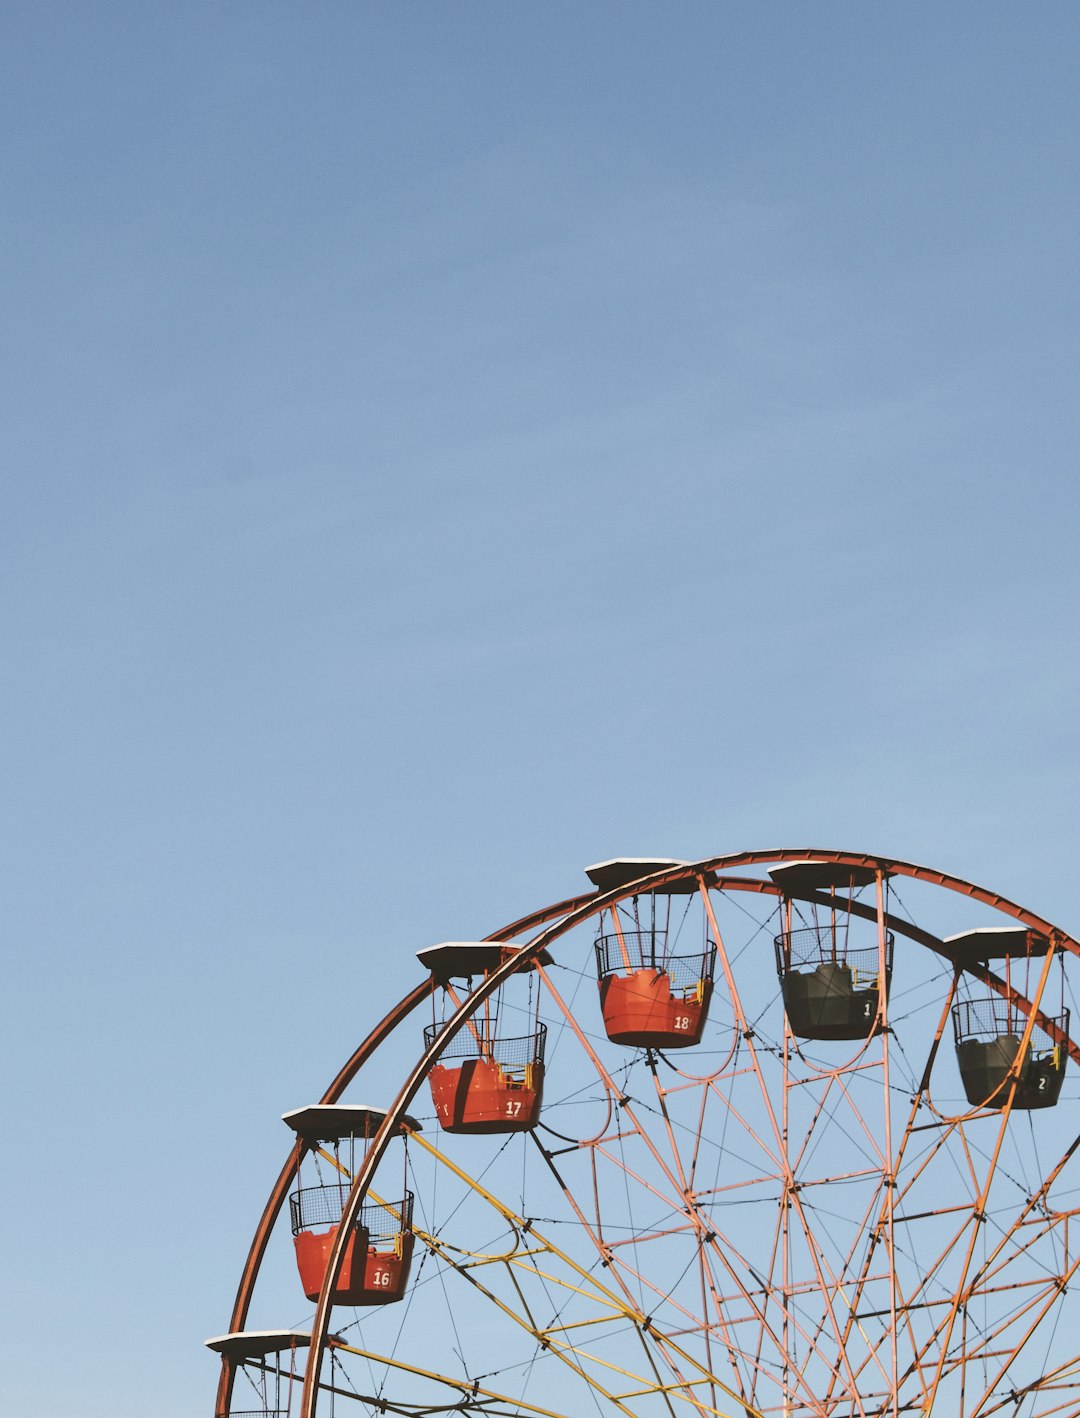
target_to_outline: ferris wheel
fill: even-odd
[[[1080,1258],[1080,1089],[1068,1019],[1080,945],[1050,923],[994,893],[927,867],[851,852],[777,849],[686,862],[622,858],[588,868],[589,889],[478,939],[421,949],[415,987],[371,1029],[317,1103],[285,1112],[290,1151],[256,1228],[226,1334],[206,1342],[222,1357],[216,1416],[468,1413],[501,1418],[697,1418],[883,1418],[907,1414],[960,1418],[1073,1418],[1080,1410],[1080,1308],[1070,1289]]]

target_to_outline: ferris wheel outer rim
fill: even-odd
[[[352,1184],[328,1263],[313,1323],[299,1418],[316,1418],[321,1369],[328,1338],[332,1295],[344,1260],[349,1230],[355,1221],[375,1171],[408,1106],[421,1087],[433,1063],[475,1009],[500,988],[519,968],[568,931],[611,905],[692,875],[703,885],[713,884],[705,879],[727,869],[808,858],[846,866],[868,867],[883,877],[903,876],[965,895],[1055,939],[1060,947],[1080,956],[1080,943],[1044,918],[997,893],[949,873],[894,858],[829,849],[801,848],[745,851],[674,865],[603,893],[593,891],[537,910],[485,938],[491,940],[507,939],[539,923],[546,928],[509,957],[454,1012],[416,1064],[390,1107]],[[235,1319],[243,1297],[243,1324],[264,1249],[298,1161],[294,1147],[271,1194],[252,1245],[234,1307]],[[334,1101],[372,1052],[408,1013],[434,990],[434,982],[427,979],[389,1012],[339,1072],[322,1101]],[[217,1418],[227,1418],[235,1367],[224,1360],[216,1410]],[[949,959],[945,944],[919,928],[903,932]],[[988,969],[968,970],[1001,993],[1006,985]],[[1080,1047],[1069,1042],[1069,1054],[1080,1063]],[[761,883],[764,892],[782,894],[774,884]],[[812,901],[813,894],[788,893]]]

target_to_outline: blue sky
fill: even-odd
[[[615,854],[692,856],[785,843],[870,849],[935,863],[997,888],[1075,931],[1076,796],[1077,93],[1080,23],[1074,5],[457,4],[20,4],[0,18],[0,160],[4,200],[3,496],[5,1065],[12,1153],[3,1184],[13,1231],[2,1315],[14,1356],[0,1381],[10,1411],[173,1415],[210,1407],[214,1367],[197,1346],[224,1323],[248,1234],[286,1140],[276,1115],[315,1096],[369,1022],[416,977],[412,952],[436,940],[477,935],[582,885],[581,866]]]

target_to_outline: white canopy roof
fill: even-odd
[[[618,889],[662,870],[680,867],[691,867],[690,863],[677,859],[647,858],[618,858],[609,860],[584,868],[589,879],[602,893]],[[697,890],[697,880],[691,876],[657,888],[657,894],[672,895],[691,894]]]
[[[769,869],[769,876],[782,889],[798,892],[838,888],[847,889],[868,884],[875,880],[876,872],[873,867],[858,865],[854,866],[828,861],[808,859],[783,863]]]
[[[962,963],[1020,956],[1044,956],[1048,951],[1049,943],[1047,938],[1020,925],[978,928],[946,937],[944,943]]]
[[[417,953],[417,958],[438,980],[461,979],[482,975],[497,968],[508,955],[522,948],[522,942],[472,941],[442,942]],[[539,962],[545,966],[553,963],[550,954],[545,950],[540,953]],[[522,969],[534,968],[531,961]]]
[[[260,1330],[256,1331],[235,1332],[205,1340],[205,1346],[216,1352],[238,1359],[258,1358],[296,1348],[309,1346],[311,1341],[310,1333],[287,1330]]]
[[[354,1104],[318,1104],[290,1111],[282,1116],[282,1120],[296,1133],[307,1141],[336,1141],[346,1137],[372,1137],[388,1113],[386,1109]],[[402,1132],[422,1130],[418,1120],[406,1114],[403,1120]]]

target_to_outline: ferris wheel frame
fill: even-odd
[[[706,893],[711,888],[788,897],[813,905],[829,906],[829,894],[816,890],[800,890],[758,877],[729,875],[732,871],[804,860],[872,874],[878,889],[878,908],[851,898],[843,908],[853,916],[881,920],[885,929],[931,950],[959,973],[961,969],[1003,999],[1012,999],[1080,1066],[1080,1045],[1073,1043],[1055,1020],[1021,996],[1011,984],[982,962],[959,958],[947,941],[903,918],[884,912],[881,903],[882,884],[889,878],[907,878],[962,895],[1001,913],[1052,942],[1051,954],[1061,950],[1080,957],[1080,943],[1047,920],[998,893],[951,874],[894,858],[820,848],[787,848],[731,853],[664,867],[605,891],[595,890],[558,901],[525,916],[483,938],[494,943],[514,942],[523,932],[538,931],[528,942],[513,950],[451,1012],[413,1066],[388,1109],[352,1179],[330,1255],[312,1323],[299,1418],[316,1418],[323,1360],[328,1346],[334,1293],[345,1258],[350,1232],[356,1223],[379,1164],[393,1138],[399,1134],[408,1109],[446,1047],[479,1008],[524,967],[538,961],[552,944],[576,927],[627,900],[688,881]],[[230,1332],[243,1331],[267,1246],[308,1143],[299,1134],[265,1204],[243,1267],[230,1320]],[[335,1104],[366,1062],[416,1008],[434,995],[439,983],[432,974],[393,1006],[343,1065],[322,1096],[321,1104]],[[214,1418],[228,1418],[238,1362],[234,1354],[223,1352]]]

